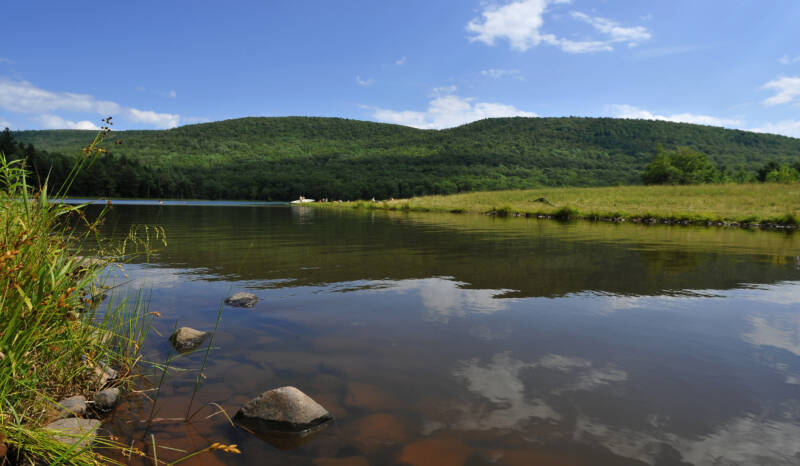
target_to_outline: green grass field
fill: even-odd
[[[478,192],[444,196],[429,196],[407,199],[372,202],[361,201],[338,204],[320,204],[316,205],[396,210],[429,211],[484,214],[537,216],[541,215],[564,218],[640,220],[645,219],[698,222],[733,222],[753,224],[776,224],[797,226],[800,221],[800,184],[710,184],[687,186],[634,186],[591,188],[548,188],[525,190]],[[536,201],[542,197],[553,205]]]

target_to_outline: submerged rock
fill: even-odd
[[[115,387],[99,391],[95,394],[94,398],[94,402],[96,407],[101,410],[110,410],[116,405],[119,398],[120,392],[119,388]]]
[[[250,308],[254,307],[258,300],[258,299],[255,295],[251,293],[239,292],[227,298],[225,301],[226,304],[231,306],[240,307]]]
[[[290,450],[298,448],[308,443],[317,435],[328,427],[329,423],[326,422],[298,432],[286,431],[274,431],[254,432],[255,436],[281,450]]]
[[[169,339],[175,349],[182,353],[194,350],[211,334],[187,327],[181,327],[172,334]]]
[[[58,402],[59,417],[64,418],[68,418],[82,416],[86,413],[87,406],[85,397],[81,395],[77,395],[62,400]]]
[[[97,430],[101,426],[101,421],[93,419],[85,419],[71,418],[56,421],[45,426],[44,429],[56,432],[52,437],[61,443],[69,445],[75,445],[81,448],[91,445]]]
[[[234,418],[238,423],[252,431],[257,435],[279,432],[300,432],[308,430],[332,420],[333,416],[322,406],[295,387],[288,386],[274,389],[265,392],[251,400],[238,410]]]

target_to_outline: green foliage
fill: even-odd
[[[552,213],[552,217],[558,219],[563,220],[576,219],[581,217],[580,212],[576,209],[569,206],[565,206],[556,210]]]
[[[666,151],[660,146],[656,157],[645,169],[642,178],[645,184],[679,184],[684,185],[709,183],[721,180],[721,174],[710,160],[706,154],[684,147],[679,147],[674,151]]]
[[[790,167],[787,165],[781,165],[779,168],[772,170],[765,175],[765,182],[778,183],[794,183],[800,181],[800,173],[794,168]]]
[[[476,191],[533,188],[545,186],[603,186],[638,184],[645,168],[654,158],[658,143],[672,152],[678,146],[707,154],[712,163],[721,167],[737,167],[740,171],[724,175],[731,180],[746,180],[769,159],[786,164],[798,163],[800,140],[787,137],[669,122],[599,118],[501,118],[484,120],[446,130],[421,130],[402,126],[332,118],[283,117],[279,118],[247,118],[187,126],[161,131],[126,131],[115,133],[122,141],[75,180],[70,195],[138,197],[276,200],[296,199],[301,194],[312,198],[345,199],[381,199]],[[24,157],[40,181],[49,176],[51,183],[60,180],[75,158],[60,154],[77,151],[90,133],[77,130],[19,131],[12,135],[28,147],[32,143],[38,150]]]

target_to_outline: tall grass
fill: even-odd
[[[141,343],[148,331],[146,300],[139,296],[106,305],[102,315],[98,313],[96,283],[105,264],[87,260],[80,256],[80,245],[87,235],[97,235],[98,220],[90,221],[83,215],[82,206],[71,206],[51,201],[46,184],[36,191],[26,182],[26,172],[20,161],[9,161],[0,153],[0,353],[0,431],[6,438],[12,463],[37,461],[48,464],[97,464],[97,454],[88,448],[73,447],[56,442],[41,427],[53,418],[55,403],[63,397],[78,394],[90,395],[99,389],[97,367],[113,367],[122,375],[129,373],[137,359]],[[57,191],[57,198],[66,194],[73,178],[105,151],[100,148],[104,130],[78,158],[70,177]],[[70,228],[81,221],[85,228]]]

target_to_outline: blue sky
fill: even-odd
[[[115,129],[158,128],[247,116],[314,115],[381,121],[426,128],[451,127],[481,118],[512,115],[545,116],[605,116],[682,121],[800,136],[800,2],[793,0],[748,1],[646,0],[523,0],[490,2],[479,0],[403,0],[343,1],[319,0],[212,2],[208,1],[68,2],[60,1],[14,1],[4,5],[3,40],[0,46],[0,125],[18,129],[96,127],[103,116],[114,115]]]

